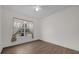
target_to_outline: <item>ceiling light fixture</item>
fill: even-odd
[[[34,8],[37,13],[41,8],[39,7],[41,6],[35,6]]]

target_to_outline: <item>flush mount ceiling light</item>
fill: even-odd
[[[37,13],[41,8],[40,6],[35,6],[34,9]]]

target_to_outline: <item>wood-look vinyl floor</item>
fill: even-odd
[[[78,54],[79,52],[66,48],[53,44],[39,40],[38,40],[31,42],[18,45],[10,47],[4,48],[2,52],[2,54]]]

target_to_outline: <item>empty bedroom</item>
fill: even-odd
[[[79,5],[74,5],[76,6],[72,5],[0,5],[0,53],[3,54],[79,54]]]

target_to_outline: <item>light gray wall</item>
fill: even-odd
[[[2,24],[3,25],[2,29],[3,35],[2,33],[3,38],[2,36],[3,40],[3,44],[4,42],[3,46],[5,47],[19,44],[26,42],[35,40],[39,39],[39,33],[38,35],[39,31],[39,25],[37,20],[23,15],[24,14],[21,14],[12,10],[10,10],[5,7],[2,8],[4,8],[3,12],[4,11],[3,15],[3,19]],[[27,20],[32,21],[33,21],[34,27],[34,39],[28,39],[30,40],[27,39],[19,40],[15,42],[11,42],[12,35],[13,31],[13,17],[17,17],[18,18]]]
[[[2,34],[1,33],[2,33],[1,29],[1,25],[2,17],[2,6],[0,6],[0,52],[1,54],[2,48],[2,36],[1,38]]]
[[[62,46],[73,49],[79,51],[79,6],[73,6],[64,10],[51,15],[51,16],[46,17],[46,18],[41,20],[41,39],[46,41],[49,42]]]

